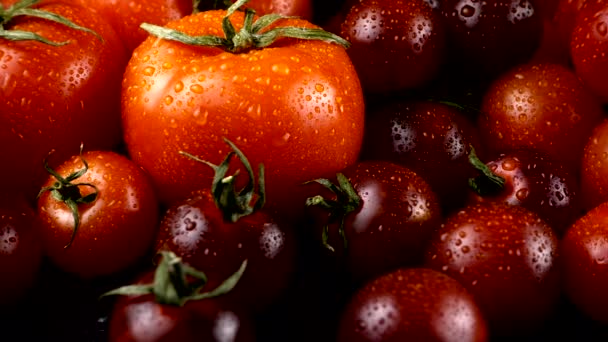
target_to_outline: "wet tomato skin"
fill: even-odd
[[[353,296],[342,317],[339,327],[338,342],[383,341],[488,341],[488,331],[486,322],[474,299],[460,283],[440,272],[423,268],[412,268],[410,269],[399,269],[370,281]],[[465,324],[458,320],[463,317],[468,317]]]
[[[565,231],[580,215],[582,209],[580,203],[582,198],[579,192],[579,185],[578,178],[568,169],[545,154],[529,150],[518,150],[500,154],[490,159],[486,164],[492,172],[505,180],[504,188],[496,193],[480,195],[474,192],[473,200],[477,202],[495,201],[524,207],[536,213],[544,220],[561,236]]]
[[[536,1],[528,0],[489,0],[485,1],[469,0],[441,0],[440,7],[450,44],[451,54],[456,57],[451,65],[455,68],[466,69],[469,74],[490,76],[497,75],[514,66],[528,60],[539,46],[542,35],[542,19],[536,8]]]
[[[342,171],[361,199],[361,204],[358,209],[346,215],[344,225],[345,234],[348,246],[345,252],[343,248],[343,241],[338,232],[340,223],[329,221],[326,211],[319,214],[317,208],[313,208],[316,219],[316,237],[321,238],[321,228],[329,222],[329,244],[337,250],[330,255],[342,260],[352,278],[357,281],[363,281],[402,266],[413,266],[422,263],[426,243],[441,222],[441,211],[437,197],[425,180],[410,169],[387,161],[362,161]],[[336,199],[330,194],[326,194],[321,186],[317,188],[329,199]]]
[[[597,126],[589,138],[585,147],[583,156],[581,172],[581,177],[582,199],[585,209],[589,210],[602,203],[608,201],[608,125],[608,121],[605,120]]]
[[[590,211],[571,226],[562,240],[561,245],[562,260],[564,273],[563,278],[564,290],[568,297],[584,314],[597,321],[608,324],[608,314],[605,309],[608,304],[608,296],[605,290],[608,279],[608,268],[606,264],[608,257],[608,203],[602,203]]]
[[[88,162],[88,171],[73,183],[90,183],[96,186],[98,190],[97,199],[92,203],[79,205],[80,226],[71,245],[66,249],[74,230],[74,222],[72,213],[66,204],[55,199],[50,192],[45,192],[38,198],[37,213],[45,253],[62,270],[86,278],[111,275],[133,265],[148,252],[152,246],[158,225],[158,202],[150,180],[146,173],[126,157],[110,151],[88,151],[81,156]],[[79,156],[74,156],[55,169],[58,174],[64,177],[84,168]],[[89,187],[79,187],[81,194],[86,195],[93,190]],[[51,186],[57,180],[50,175],[44,186]]]
[[[608,76],[608,57],[605,56],[608,52],[608,2],[602,0],[598,1],[587,1],[584,3],[576,17],[570,43],[570,49],[572,60],[576,73],[590,90],[604,101],[608,100],[608,87],[605,81]]]
[[[277,221],[263,210],[244,217],[233,223],[225,221],[220,211],[213,200],[209,191],[204,190],[189,199],[175,203],[163,216],[156,242],[156,251],[166,250],[172,251],[193,267],[204,271],[208,278],[208,288],[214,288],[238,270],[243,260],[248,259],[248,267],[238,286],[226,296],[231,299],[256,310],[265,308],[283,293],[291,279],[295,260],[295,244],[292,233],[285,224]]]
[[[421,175],[431,186],[438,196],[443,207],[454,208],[461,207],[465,203],[468,178],[473,177],[475,173],[468,161],[468,152],[471,146],[475,147],[477,155],[483,156],[483,150],[477,130],[469,119],[455,107],[441,103],[419,101],[403,102],[399,101],[371,109],[368,114],[361,159],[378,159],[387,160],[407,167]]]
[[[492,331],[499,335],[519,334],[534,329],[552,314],[560,292],[558,257],[558,238],[551,228],[534,213],[524,208],[498,203],[483,203],[465,207],[459,212],[447,218],[444,224],[431,240],[426,256],[427,267],[443,272],[457,280],[474,296],[488,321]]]
[[[21,300],[34,285],[38,278],[38,274],[42,260],[42,248],[36,224],[35,212],[23,196],[16,194],[9,194],[3,193],[0,197],[0,280],[0,305],[14,304]]]
[[[579,170],[584,146],[595,125],[601,121],[602,110],[598,100],[581,84],[574,73],[565,67],[557,64],[541,63],[523,65],[505,73],[494,81],[484,96],[481,114],[477,121],[480,134],[489,151],[502,152],[519,149],[530,149],[542,152],[573,170]]]
[[[219,297],[217,298],[186,302],[184,306],[177,306],[157,303],[153,295],[142,295],[140,296],[122,296],[116,300],[110,316],[109,335],[108,341],[112,342],[175,341],[214,341],[218,342],[227,341],[250,342],[254,341],[254,336],[252,324],[248,315],[239,308],[224,301]],[[153,272],[141,277],[140,283],[149,283],[153,278]]]
[[[31,41],[13,41],[5,39],[0,40],[0,99],[0,144],[6,148],[0,148],[0,158],[6,166],[0,169],[0,177],[12,180],[4,185],[17,191],[27,191],[36,194],[36,187],[46,178],[41,162],[53,147],[59,156],[67,159],[71,154],[69,149],[83,142],[92,149],[114,148],[121,140],[120,117],[120,85],[127,57],[118,37],[110,25],[91,10],[71,3],[46,1],[35,5],[35,9],[52,12],[64,16],[77,24],[93,30],[101,36],[102,40],[89,33],[77,30],[39,18],[20,16],[5,25],[5,29],[22,30],[36,33],[52,41],[70,43],[58,47]]]
[[[208,188],[214,174],[210,168],[180,155],[178,151],[185,151],[218,165],[228,152],[223,136],[235,143],[249,159],[252,165],[264,164],[267,178],[274,180],[266,185],[268,204],[292,211],[295,189],[308,180],[334,173],[355,162],[362,142],[364,113],[362,90],[354,68],[344,48],[336,44],[319,41],[282,38],[269,47],[235,54],[217,48],[189,46],[181,43],[149,37],[135,50],[125,74],[122,93],[124,137],[130,156],[150,173],[162,201],[167,204],[186,198],[194,190]],[[220,25],[226,11],[206,11],[169,23],[168,27],[193,35],[223,36]],[[298,19],[284,19],[275,24],[312,28],[312,24]],[[238,11],[230,18],[237,30],[242,27],[243,13]]]
[[[353,62],[365,91],[371,93],[380,93],[415,88],[426,84],[436,77],[443,62],[443,55],[445,44],[445,34],[438,15],[422,0],[400,1],[359,0],[352,2],[341,24],[340,35],[348,40],[352,45],[347,51]]]

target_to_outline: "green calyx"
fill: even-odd
[[[98,193],[98,189],[94,184],[88,183],[74,183],[72,182],[84,175],[88,170],[88,163],[82,156],[83,144],[80,147],[80,158],[84,166],[83,168],[70,174],[65,178],[60,175],[49,166],[47,158],[44,161],[44,167],[48,173],[52,175],[57,180],[51,186],[43,187],[38,194],[38,198],[46,192],[50,192],[51,196],[56,200],[65,203],[72,213],[74,221],[74,228],[69,242],[63,247],[67,249],[70,247],[74,240],[80,224],[79,204],[90,204],[96,200]],[[79,187],[91,187],[94,191],[87,195],[83,196],[80,191]]]
[[[477,157],[474,147],[470,145],[469,162],[475,169],[481,173],[478,177],[470,178],[469,181],[469,186],[477,193],[482,196],[492,195],[498,193],[504,188],[505,180],[504,178],[498,175],[494,174],[490,168]]]
[[[171,29],[146,23],[142,23],[140,27],[154,36],[164,39],[177,41],[186,44],[196,46],[208,46],[219,47],[233,53],[237,53],[251,49],[267,47],[282,37],[286,37],[311,40],[319,40],[332,43],[336,43],[345,47],[350,45],[346,40],[332,33],[319,29],[295,27],[279,27],[262,32],[266,28],[280,19],[285,19],[290,17],[277,14],[268,14],[261,17],[254,21],[255,11],[248,8],[245,11],[245,15],[243,28],[237,32],[232,24],[230,18],[234,12],[250,0],[238,0],[228,8],[227,13],[222,22],[225,38],[214,36],[191,36],[176,30]]]
[[[5,27],[14,17],[22,16],[37,17],[64,25],[70,28],[90,33],[94,35],[103,42],[102,37],[94,31],[85,27],[80,26],[72,22],[69,19],[54,13],[38,9],[30,8],[41,0],[22,0],[5,9],[0,3],[0,38],[16,41],[28,40],[32,40],[44,43],[49,45],[56,46],[66,45],[70,41],[58,42],[51,41],[33,32],[18,30],[14,30],[6,29]]]
[[[220,296],[229,292],[235,287],[242,276],[247,266],[247,260],[244,260],[238,270],[225,280],[216,288],[207,292],[203,291],[208,279],[204,273],[182,262],[181,258],[169,251],[164,251],[159,254],[161,254],[161,260],[155,271],[153,283],[151,284],[131,285],[123,286],[105,293],[102,296],[124,295],[133,296],[153,294],[157,303],[162,304],[178,306],[183,306],[187,301],[207,299]]]
[[[350,213],[359,209],[362,201],[354,188],[347,178],[341,173],[337,173],[338,186],[327,179],[318,179],[311,181],[321,184],[336,195],[336,200],[329,200],[320,195],[307,198],[306,202],[306,206],[318,206],[329,211],[329,223],[323,227],[322,238],[322,242],[324,247],[333,252],[336,250],[328,243],[329,225],[336,222],[340,221],[339,229],[339,233],[342,238],[345,249],[348,247],[348,242],[345,234],[344,223],[346,216]]]
[[[220,165],[216,165],[183,151],[179,153],[194,160],[205,164],[211,167],[215,172],[211,188],[212,195],[217,206],[223,214],[225,220],[229,222],[236,222],[242,217],[252,214],[262,208],[265,203],[265,192],[264,169],[262,164],[259,165],[257,185],[253,170],[248,160],[241,150],[232,142],[225,138],[224,141],[231,147],[232,151],[228,154]],[[231,175],[227,176],[230,162],[235,154],[244,166],[248,174],[249,181],[243,188],[237,191],[235,183],[238,171]]]

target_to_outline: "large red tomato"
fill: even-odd
[[[81,6],[59,2],[44,2],[32,6],[36,9],[55,13],[97,33],[99,36],[44,19],[27,16],[19,16],[3,25],[4,30],[35,33],[52,42],[67,44],[55,46],[32,40],[16,41],[0,38],[0,147],[0,156],[3,166],[0,170],[0,179],[11,180],[4,185],[10,187],[39,186],[44,176],[42,161],[51,149],[55,149],[60,159],[65,158],[83,141],[88,148],[109,148],[118,144],[121,136],[120,123],[120,83],[127,60],[121,43],[111,26],[95,13]],[[5,9],[15,1],[2,0],[0,4]]]
[[[135,50],[124,75],[122,100],[124,136],[131,158],[149,172],[163,201],[170,202],[185,197],[194,190],[208,188],[213,174],[211,168],[180,155],[179,151],[183,150],[213,163],[219,163],[229,151],[222,137],[232,140],[246,154],[253,165],[263,163],[266,169],[268,203],[284,202],[302,182],[333,174],[357,160],[362,140],[364,113],[363,97],[359,80],[344,48],[338,44],[317,40],[280,38],[268,47],[246,49],[239,53],[229,52],[219,47],[193,46],[179,42],[150,37]],[[206,11],[169,23],[167,27],[192,36],[209,35],[223,38],[222,21],[227,11]],[[316,28],[311,23],[297,19],[279,19],[272,27]],[[242,28],[244,13],[236,12],[230,17],[237,31]]]

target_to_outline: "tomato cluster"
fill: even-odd
[[[0,341],[45,340],[82,341],[493,341],[565,339],[602,340],[608,339],[608,180],[608,86],[608,0],[155,0],[0,0],[0,176],[4,181],[0,189]]]

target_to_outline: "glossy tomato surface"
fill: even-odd
[[[96,13],[86,8],[73,4],[54,2],[36,4],[35,9],[47,11],[66,17],[74,23],[95,31],[99,36],[45,20],[28,16],[20,16],[4,25],[6,29],[33,32],[55,42],[69,42],[61,46],[53,46],[29,40],[15,41],[4,39],[0,41],[0,122],[0,158],[6,166],[0,169],[0,177],[11,180],[6,186],[22,191],[26,189],[36,194],[36,188],[45,177],[41,162],[51,149],[56,149],[58,155],[68,159],[71,149],[83,142],[90,148],[111,148],[117,146],[121,137],[120,114],[120,85],[124,68],[127,60],[120,40],[110,25]]]
[[[452,278],[434,270],[422,268],[400,269],[377,278],[367,284],[356,293],[348,305],[340,323],[338,342],[370,341],[488,341],[488,331],[485,319],[473,298],[462,285]]]
[[[149,178],[139,167],[125,157],[114,152],[102,151],[91,151],[83,154],[82,158],[88,162],[88,170],[72,183],[89,183],[97,188],[97,195],[93,203],[78,204],[78,214],[81,222],[70,245],[71,238],[75,228],[75,223],[72,211],[64,202],[57,200],[51,192],[45,192],[39,197],[37,210],[44,250],[53,262],[64,271],[86,278],[111,275],[131,266],[147,253],[152,246],[158,225],[158,202]],[[55,171],[64,178],[84,167],[80,156],[75,156],[60,165]],[[95,190],[89,186],[79,186],[77,190],[85,196]],[[44,186],[51,186],[58,180],[50,175]]]
[[[122,102],[125,138],[130,156],[150,173],[162,200],[167,203],[187,197],[193,190],[207,188],[211,181],[212,171],[208,166],[194,162],[180,155],[179,151],[183,150],[218,165],[228,151],[222,139],[226,137],[240,148],[254,166],[263,163],[266,170],[268,202],[275,205],[290,199],[295,188],[305,181],[338,171],[354,162],[358,158],[363,132],[363,99],[358,77],[343,47],[336,44],[311,40],[280,39],[265,49],[253,49],[235,54],[213,47],[195,47],[176,42],[149,38],[135,50],[124,77]],[[220,24],[225,11],[209,11],[186,17],[181,20],[170,23],[168,27],[193,35],[223,35]],[[314,27],[305,21],[291,19],[278,21],[276,26]],[[237,30],[242,25],[243,14],[237,11],[231,18]]]
[[[427,253],[427,266],[443,272],[459,281],[474,297],[488,321],[493,334],[499,336],[524,336],[527,331],[532,331],[549,318],[556,305],[560,291],[558,257],[558,238],[551,228],[534,213],[524,208],[502,204],[491,203],[468,206],[450,217],[431,240]]]

